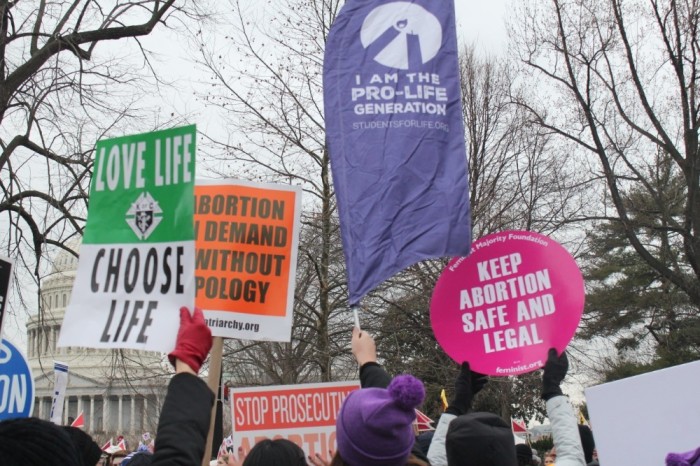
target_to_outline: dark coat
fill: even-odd
[[[214,395],[205,382],[198,377],[188,373],[181,373],[176,375],[171,379],[161,413],[155,441],[155,448],[152,466],[162,466],[166,465],[181,466],[197,466],[201,465],[210,424],[211,412],[214,400]]]

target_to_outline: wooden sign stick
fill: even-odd
[[[210,359],[208,379],[208,385],[217,397],[219,396],[219,385],[222,365],[223,345],[223,337],[213,337],[213,342]],[[211,412],[211,419],[205,449],[204,456],[202,460],[202,466],[209,466],[211,459],[212,447],[216,418],[216,410],[217,404],[215,399]]]

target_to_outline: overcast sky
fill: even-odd
[[[478,50],[491,54],[501,54],[506,46],[507,35],[504,23],[507,0],[456,0],[455,4],[458,34],[460,38],[476,45]]]

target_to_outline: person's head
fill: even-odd
[[[516,453],[511,426],[498,416],[487,412],[473,412],[456,417],[449,425],[445,443],[448,466],[517,466]]]
[[[13,464],[31,466],[83,466],[78,452],[68,433],[63,429],[52,423],[35,418],[24,418],[0,421],[0,456],[3,464]]]
[[[307,466],[305,452],[297,445],[289,440],[283,439],[270,440],[266,439],[256,444],[250,451],[243,462],[243,466]]]
[[[593,435],[591,430],[588,426],[584,425],[578,425],[579,432],[584,453],[586,463],[589,463],[593,461],[593,453],[595,448],[595,444]]]
[[[518,463],[518,466],[529,466],[533,464],[533,454],[532,450],[530,446],[526,444],[517,444],[515,447],[516,451],[516,455]]]
[[[557,455],[555,446],[553,448],[546,452],[545,455],[544,464],[549,465],[553,465],[556,463],[556,459]]]
[[[413,425],[415,418],[415,410],[422,402],[425,396],[425,390],[421,381],[410,375],[401,375],[394,378],[386,389],[380,388],[365,388],[351,392],[344,401],[337,416],[336,425],[337,455],[349,466],[390,466],[403,465],[409,458],[415,439]]]
[[[68,426],[63,426],[62,428],[68,435],[73,443],[80,458],[82,464],[86,466],[95,466],[99,461],[102,455],[102,451],[97,443],[94,442],[91,436],[79,428]]]

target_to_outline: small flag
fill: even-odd
[[[127,447],[125,439],[122,437],[117,446],[118,446],[120,450],[122,450],[126,451],[127,449]]]
[[[445,389],[443,388],[441,391],[440,397],[443,405],[443,411],[445,411],[449,405],[448,406],[448,401],[447,401]]]
[[[217,458],[219,458],[224,455],[233,452],[233,449],[234,443],[231,435],[230,435],[224,439],[219,449],[217,454]]]
[[[79,415],[77,417],[71,424],[72,427],[75,427],[83,429],[84,427],[84,413],[81,411]]]
[[[68,381],[68,365],[65,363],[54,361],[54,373],[55,377],[54,382],[54,389],[50,414],[50,421],[58,425],[62,424],[63,413],[65,394]]]
[[[434,429],[433,425],[434,421],[421,411],[416,409],[416,418],[417,430],[420,432],[429,431]]]
[[[223,455],[227,454],[227,451],[225,447],[224,443],[222,443],[217,453],[217,459],[222,457]]]
[[[580,409],[579,411],[579,424],[582,425],[588,425],[588,422],[583,414],[583,413]]]
[[[512,429],[514,434],[519,435],[527,435],[527,428],[524,421],[511,418]]]
[[[112,438],[110,438],[110,440],[101,447],[102,452],[103,451],[107,451],[112,445]]]

